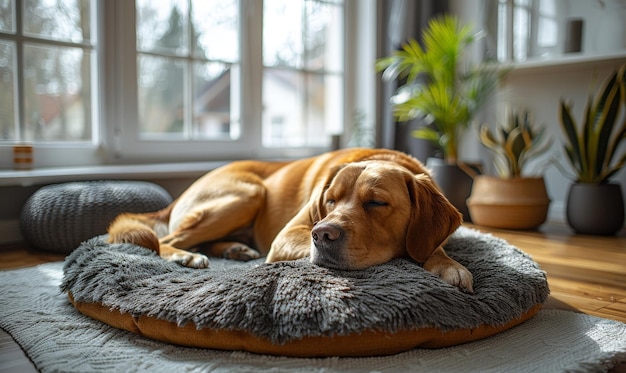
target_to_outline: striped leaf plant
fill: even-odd
[[[603,184],[608,183],[611,176],[612,176],[626,165],[626,153],[620,154],[620,146],[626,137],[626,118],[621,117],[622,108],[626,106],[626,64],[612,74],[595,97],[590,96],[582,120],[582,126],[578,125],[572,114],[572,106],[563,100],[560,101],[560,123],[565,136],[564,150],[575,174],[572,178],[578,183]]]
[[[526,111],[522,114],[516,113],[511,114],[508,121],[508,125],[499,126],[496,130],[492,132],[487,124],[483,124],[480,128],[479,134],[481,142],[486,148],[492,152],[494,165],[499,178],[517,178],[522,177],[522,172],[524,167],[529,160],[547,151],[551,145],[544,135],[546,129],[542,128],[533,128],[528,111]]]

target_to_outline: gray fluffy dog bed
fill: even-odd
[[[473,330],[492,325],[496,332],[512,327],[511,321],[521,318],[535,307],[544,303],[549,293],[545,274],[529,256],[501,239],[462,227],[450,238],[445,248],[449,255],[464,265],[473,273],[475,294],[466,294],[447,284],[408,259],[398,259],[360,271],[338,271],[312,265],[307,259],[289,262],[266,264],[259,260],[246,263],[212,258],[209,269],[190,269],[165,261],[149,250],[128,244],[107,244],[101,236],[85,242],[66,258],[62,287],[80,311],[120,328],[103,313],[129,315],[141,330],[140,318],[165,321],[187,330],[211,330],[248,333],[253,339],[262,340],[278,348],[310,337],[333,338],[345,336],[357,336],[374,331],[388,337],[404,331],[419,331],[423,328],[436,328],[441,334],[461,329]],[[199,337],[170,338],[134,330],[140,334],[181,344],[218,348],[232,348],[214,341],[198,343]],[[97,312],[83,310],[79,305],[102,305]],[[268,352],[243,346],[239,349]]]

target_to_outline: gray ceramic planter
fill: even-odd
[[[427,163],[427,167],[431,170],[433,178],[449,201],[453,205],[463,214],[463,220],[470,223],[471,219],[466,201],[470,196],[474,179],[459,167],[460,166],[447,164],[444,160],[437,158],[428,158]]]
[[[566,209],[567,222],[577,233],[597,235],[613,235],[623,227],[624,223],[624,202],[620,184],[598,184],[576,183],[571,185],[568,193]]]

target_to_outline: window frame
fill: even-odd
[[[239,0],[241,18],[240,53],[241,69],[240,90],[249,94],[242,95],[240,117],[242,133],[239,139],[230,141],[208,140],[158,141],[135,141],[137,125],[137,88],[137,70],[126,66],[136,66],[136,38],[127,36],[135,34],[135,1],[119,0],[91,0],[95,9],[94,16],[98,18],[96,35],[97,71],[98,81],[95,110],[94,141],[83,143],[58,142],[34,143],[34,164],[36,168],[90,166],[108,164],[179,162],[221,160],[251,158],[294,158],[312,155],[328,150],[328,148],[263,148],[262,143],[262,78],[263,74],[262,43],[263,2],[255,0]],[[375,25],[375,17],[370,17],[364,24],[356,15],[365,2],[370,9],[375,8],[375,1],[344,0],[343,76],[344,134],[346,144],[357,101],[353,96],[362,91],[357,85],[369,86],[375,79],[375,72],[361,60],[350,56],[348,51],[354,49],[351,38],[359,38],[357,29],[370,28]],[[14,143],[0,143],[0,169],[12,169],[12,148]],[[365,71],[370,72],[368,78],[356,79],[356,73],[361,75]]]

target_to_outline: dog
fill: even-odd
[[[301,160],[287,162],[237,161],[213,170],[197,180],[170,205],[161,211],[141,214],[123,213],[115,218],[108,229],[109,243],[132,243],[156,251],[163,259],[194,268],[205,268],[210,264],[207,255],[238,260],[250,260],[265,256],[267,262],[294,260],[309,256],[312,263],[332,269],[356,270],[383,263],[397,257],[409,257],[446,282],[469,294],[473,292],[472,275],[464,266],[447,256],[443,247],[448,238],[461,224],[462,216],[440,191],[427,170],[419,161],[401,152],[385,149],[344,149]]]

